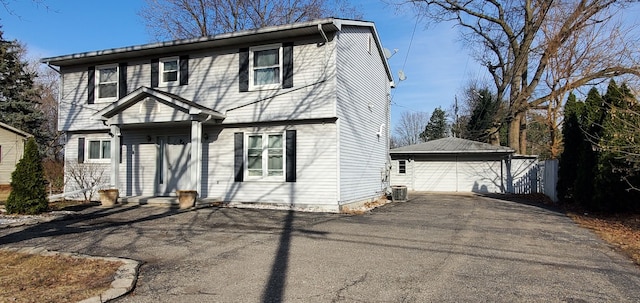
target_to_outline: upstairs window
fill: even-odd
[[[164,58],[160,59],[160,86],[168,86],[177,85],[180,78],[180,72],[179,57],[171,57],[169,58]]]
[[[109,160],[111,157],[110,153],[111,149],[111,140],[88,140],[88,159],[94,161],[100,162],[102,160]]]
[[[250,89],[276,89],[281,87],[282,79],[282,73],[283,69],[282,64],[282,48],[280,44],[273,44],[275,45],[270,45],[255,47],[251,48],[249,62],[251,63],[249,76],[250,76],[249,82],[251,86]]]
[[[101,66],[96,67],[96,93],[98,101],[103,102],[114,101],[117,99],[118,91],[118,64],[111,65]]]

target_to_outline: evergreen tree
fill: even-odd
[[[625,133],[620,121],[627,121],[629,117],[625,117],[634,104],[628,101],[635,99],[626,85],[619,87],[612,79],[607,88],[607,93],[603,96],[603,100],[608,110],[602,124],[602,133],[598,143],[601,148],[598,156],[598,160],[597,164],[598,172],[595,179],[594,186],[595,190],[594,199],[600,209],[607,211],[619,211],[628,210],[634,208],[632,201],[638,199],[636,192],[627,191],[630,185],[623,181],[629,177],[629,164],[619,149],[611,148],[611,142],[615,145],[622,141]]]
[[[463,138],[480,142],[491,143],[491,137],[497,130],[495,121],[499,113],[500,107],[500,103],[487,88],[479,90],[477,101],[473,106],[472,112],[466,127]]]
[[[17,41],[6,41],[2,36],[2,31],[0,31],[0,121],[8,124],[16,128],[29,132],[35,136],[40,144],[46,143],[47,137],[41,130],[44,121],[44,117],[39,107],[39,97],[34,85],[34,74],[27,71],[27,64],[21,60],[21,54],[25,51]]]
[[[579,150],[577,155],[578,163],[574,188],[574,195],[576,202],[584,206],[589,209],[598,209],[597,200],[593,199],[595,178],[598,173],[598,139],[602,134],[602,123],[606,114],[606,108],[603,100],[600,94],[596,88],[592,88],[588,93],[584,106],[580,120],[580,127],[585,137],[579,146]]]
[[[580,118],[582,115],[584,103],[578,101],[573,93],[570,93],[568,98],[564,106],[564,119],[562,131],[564,145],[564,149],[559,160],[558,180],[557,187],[558,197],[564,202],[571,202],[574,196],[574,189],[579,163],[578,156],[585,140],[580,123]]]
[[[427,141],[443,138],[447,136],[448,129],[446,119],[446,115],[444,111],[438,106],[433,112],[429,121],[424,130],[420,135],[421,139],[426,142]]]
[[[46,195],[46,187],[42,162],[35,139],[31,136],[26,143],[23,157],[18,163],[15,170],[12,174],[11,186],[12,190],[6,202],[5,206],[8,213],[35,214],[43,212],[47,210],[48,206]]]

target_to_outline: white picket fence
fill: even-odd
[[[558,168],[558,160],[552,160],[538,161],[534,159],[512,159],[511,163],[513,174],[513,180],[511,188],[508,188],[508,192],[518,194],[542,193],[549,197],[552,201],[556,202],[558,201],[556,188]]]

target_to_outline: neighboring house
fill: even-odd
[[[16,165],[23,156],[26,139],[32,136],[31,134],[15,128],[0,122],[0,186],[6,186],[10,184],[11,180],[11,174],[15,169]]]
[[[215,199],[233,204],[271,205],[323,211],[336,211],[375,199],[384,194],[388,186],[388,162],[389,98],[393,79],[374,24],[370,22],[336,19],[323,19],[309,22],[263,28],[208,37],[135,46],[47,58],[41,62],[60,67],[62,96],[59,112],[59,128],[67,134],[65,156],[67,163],[101,165],[110,177],[108,185],[119,189],[121,197],[144,196],[173,196],[177,190],[196,190],[200,198]]]
[[[391,149],[390,154],[392,162],[391,185],[405,185],[409,190],[416,191],[459,192],[492,193],[520,193],[535,192],[535,188],[526,188],[527,185],[536,184],[535,180],[529,180],[535,176],[537,156],[527,156],[515,155],[513,149],[459,138],[443,138],[418,144]]]

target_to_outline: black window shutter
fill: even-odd
[[[293,87],[293,43],[291,42],[289,43],[284,43],[283,46],[283,88],[289,88]]]
[[[152,59],[151,62],[151,87],[156,88],[154,87],[158,87],[159,81],[159,59]]]
[[[179,56],[180,80],[179,78],[180,84],[181,85],[188,85],[189,69],[189,55]]]
[[[235,175],[234,182],[243,182],[244,170],[244,149],[243,151],[244,134],[241,132],[236,132],[234,135],[234,169]]]
[[[88,68],[88,94],[87,103],[90,104],[94,104],[95,98],[95,68],[96,67],[92,66]]]
[[[287,130],[286,133],[286,178],[286,182],[296,182],[296,130]]]
[[[239,92],[247,92],[249,89],[249,48],[243,48],[239,50]]]
[[[124,141],[122,136],[120,136],[120,140],[119,157],[119,163],[123,163],[123,155]]]
[[[119,91],[118,98],[121,98],[127,95],[127,64],[128,63],[124,62],[119,64],[119,77],[118,81]]]
[[[78,163],[84,163],[85,155],[85,138],[81,137],[82,138],[78,138]]]

